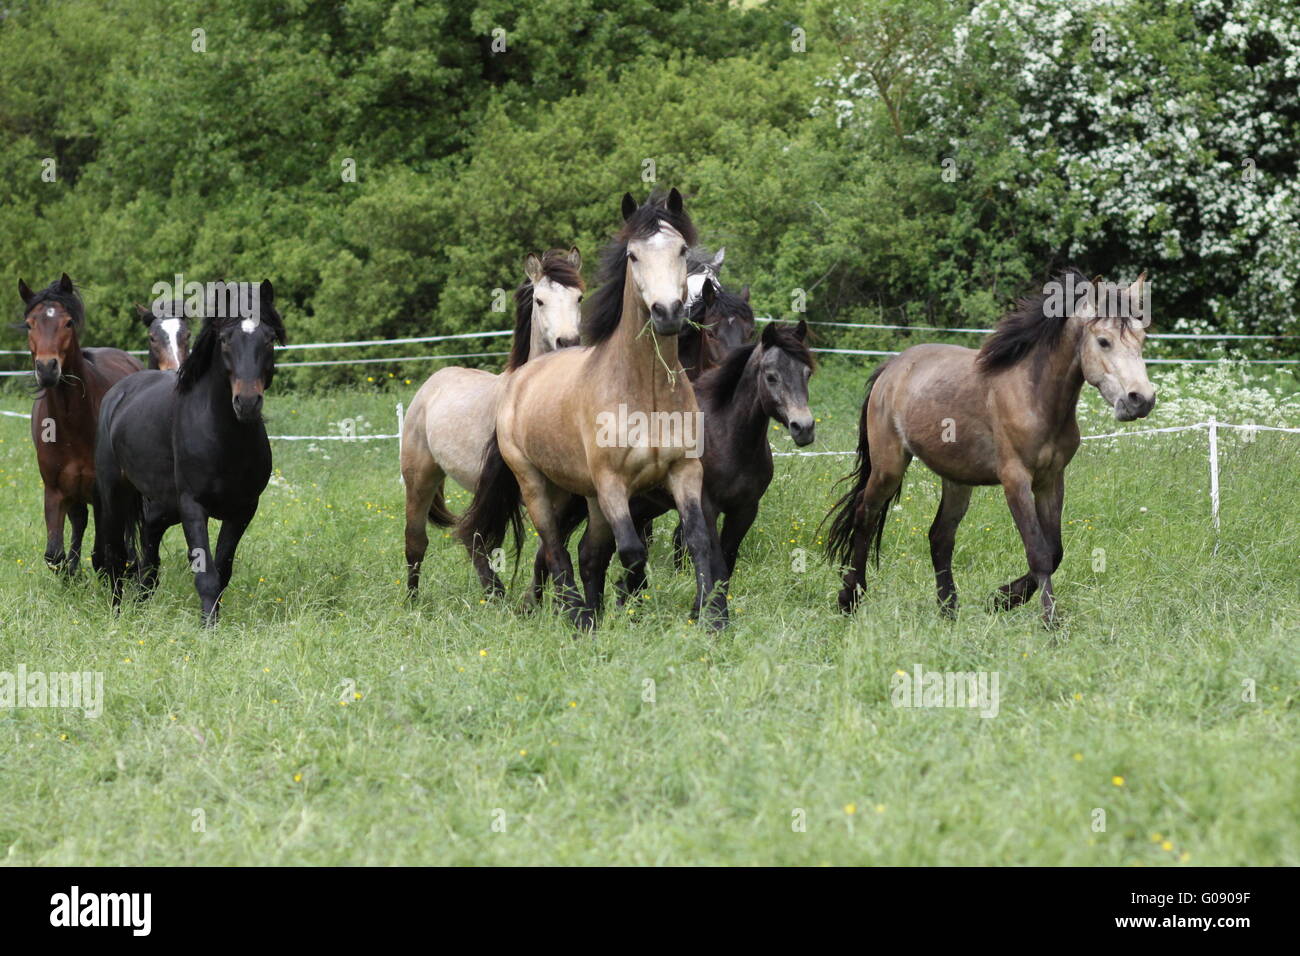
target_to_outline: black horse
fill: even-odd
[[[127,559],[126,541],[138,539],[139,579],[146,596],[156,587],[161,537],[170,526],[182,524],[206,626],[217,623],[221,595],[230,581],[236,547],[255,514],[272,469],[271,449],[261,414],[264,393],[275,372],[274,345],[287,341],[284,325],[274,306],[274,292],[270,280],[260,283],[250,315],[216,316],[211,304],[193,348],[178,374],[149,370],[131,376],[109,392],[102,405],[96,447],[97,480],[96,550],[112,586],[114,606],[121,602]],[[208,518],[223,522],[214,561],[209,549]]]

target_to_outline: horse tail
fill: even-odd
[[[472,551],[477,547],[489,552],[502,546],[508,529],[513,534],[515,550],[519,552],[523,531],[523,525],[521,509],[522,495],[518,481],[501,454],[495,429],[485,450],[482,467],[472,502],[457,524],[457,535]]]
[[[440,527],[451,527],[456,525],[458,520],[456,516],[448,510],[445,501],[443,488],[440,487],[436,492],[428,512],[428,519],[431,523]]]
[[[853,556],[857,512],[871,473],[871,464],[868,433],[868,410],[871,393],[879,377],[887,366],[887,362],[877,367],[868,379],[859,419],[859,436],[854,470],[840,481],[852,481],[849,489],[834,505],[828,517],[833,516],[826,543],[826,552],[831,561],[839,567],[851,564]],[[901,493],[901,484],[868,527],[862,529],[874,551],[874,560],[877,567],[886,516]]]

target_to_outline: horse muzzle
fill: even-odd
[[[35,377],[39,385],[44,388],[52,388],[58,385],[61,378],[61,369],[58,357],[46,360],[35,359]]]
[[[1155,404],[1154,392],[1148,396],[1136,391],[1129,391],[1115,403],[1115,411],[1116,419],[1120,421],[1131,421],[1147,417],[1153,409]]]
[[[682,299],[677,299],[667,303],[657,302],[651,307],[651,321],[657,334],[665,336],[674,336],[680,333],[684,323],[685,311]]]
[[[263,403],[263,389],[260,383],[253,386],[236,386],[232,394],[232,406],[236,419],[242,423],[252,423],[260,420]]]
[[[804,447],[813,442],[815,435],[815,423],[811,416],[790,418],[787,426],[792,439],[797,446]]]

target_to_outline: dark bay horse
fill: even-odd
[[[141,369],[140,363],[126,352],[111,348],[80,348],[79,334],[84,328],[84,306],[67,273],[41,292],[33,292],[20,278],[18,287],[24,306],[21,328],[27,333],[38,391],[33,407],[31,423],[39,470],[44,484],[44,513],[47,532],[46,565],[63,574],[73,574],[77,570],[95,484],[94,441],[96,424],[103,396],[117,381]],[[64,519],[71,521],[72,533],[71,547],[64,553]]]
[[[169,306],[156,305],[152,308],[136,304],[135,309],[137,318],[147,330],[149,345],[148,368],[154,370],[177,371],[188,356],[190,331],[182,300],[177,300]]]
[[[623,198],[624,226],[606,250],[601,264],[602,285],[584,322],[584,347],[559,350],[530,361],[509,376],[473,502],[459,526],[462,539],[495,549],[513,528],[517,544],[522,526],[519,506],[522,499],[540,536],[550,575],[575,626],[591,628],[603,607],[605,573],[616,547],[625,569],[636,574],[644,564],[647,552],[630,514],[629,499],[652,488],[665,485],[683,519],[687,544],[697,573],[697,600],[710,627],[725,627],[727,616],[723,569],[716,531],[708,526],[702,508],[703,468],[683,436],[698,426],[699,408],[678,356],[678,336],[684,324],[688,250],[696,235],[676,189],[639,207],[629,194]],[[575,590],[572,564],[561,534],[560,516],[573,494],[586,498],[589,521],[579,552],[586,602]],[[649,441],[622,428],[632,418],[669,429]]]
[[[127,555],[124,541],[139,538],[140,582],[147,595],[157,584],[160,541],[168,527],[182,524],[206,626],[217,624],[221,594],[230,582],[237,545],[254,516],[272,470],[271,448],[262,418],[263,394],[275,375],[274,345],[286,342],[285,326],[274,306],[274,291],[269,279],[254,290],[250,315],[216,315],[211,302],[192,352],[177,374],[147,370],[120,383],[104,399],[96,452],[98,472],[97,552],[103,553],[116,607],[121,602]],[[222,521],[215,557],[209,549],[208,519]]]
[[[447,366],[433,373],[416,393],[404,418],[400,462],[406,497],[405,549],[408,596],[417,594],[421,566],[428,547],[428,522],[444,528],[456,525],[456,517],[445,507],[444,488],[448,475],[471,493],[477,485],[484,452],[495,426],[497,403],[508,375],[531,358],[580,342],[580,305],[585,291],[578,249],[573,247],[568,250],[552,249],[540,256],[531,253],[524,262],[525,281],[515,290],[516,318],[511,350],[504,372],[499,376],[481,369]],[[487,593],[503,593],[502,582],[483,551],[471,549],[471,560]]]
[[[808,406],[808,384],[816,365],[806,342],[807,324],[801,320],[796,327],[768,323],[758,341],[730,352],[719,367],[707,371],[693,385],[703,418],[704,515],[712,527],[723,517],[719,541],[728,583],[734,574],[740,546],[757,516],[760,500],[770,484],[774,469],[768,433],[770,420],[785,426],[797,446],[806,446],[815,438],[815,423]],[[675,507],[672,499],[659,488],[631,500],[631,512],[639,528]],[[644,569],[639,576],[626,576],[620,587],[620,602],[645,587]]]
[[[755,320],[747,286],[738,294],[726,290],[719,279],[725,252],[722,248],[713,257],[698,247],[688,251],[688,272],[687,323],[679,338],[679,358],[691,381],[695,381],[707,370],[721,364],[729,352],[749,342],[755,329]]]
[[[884,522],[912,457],[918,457],[942,479],[942,497],[929,537],[940,607],[945,616],[955,614],[958,598],[950,569],[956,530],[967,509],[972,486],[1001,485],[1027,554],[1029,572],[1000,588],[993,598],[997,607],[1019,607],[1041,589],[1042,619],[1050,627],[1056,613],[1051,578],[1062,558],[1061,527],[1065,469],[1081,442],[1075,412],[1083,384],[1095,386],[1122,422],[1147,416],[1154,406],[1155,390],[1148,378],[1141,353],[1150,319],[1143,297],[1144,274],[1129,287],[1104,297],[1075,269],[1048,284],[1052,291],[1021,301],[977,351],[952,345],[928,344],[911,347],[877,368],[869,378],[860,421],[857,462],[850,489],[835,506],[827,547],[831,560],[848,568],[838,600],[846,613],[856,606],[864,585],[868,551],[874,546],[877,565]],[[1085,293],[1060,305],[1059,289],[1079,289]]]

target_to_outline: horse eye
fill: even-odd
[[[544,306],[544,302],[540,299],[536,299],[536,304],[539,308]]]
[[[1109,340],[1105,338],[1100,338],[1098,341],[1101,348],[1109,348],[1111,344]]]
[[[687,248],[684,244],[680,251],[680,255],[684,258],[687,254]]]
[[[628,256],[629,261],[634,263],[638,261],[636,255],[632,253],[629,253]]]

